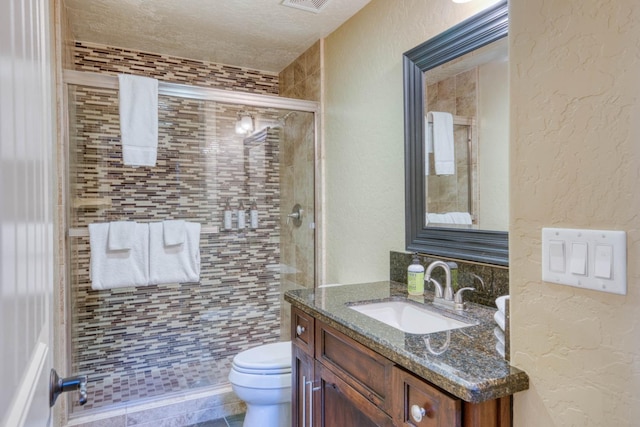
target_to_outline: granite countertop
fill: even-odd
[[[337,286],[306,290],[287,291],[284,298],[294,306],[328,324],[408,370],[467,402],[477,403],[506,396],[529,388],[529,381],[526,373],[512,366],[495,350],[498,341],[494,333],[495,323],[493,316],[496,310],[481,305],[468,303],[467,309],[461,316],[452,311],[432,306],[432,294],[428,293],[419,297],[408,296],[405,284],[385,281],[364,284]],[[403,332],[349,308],[349,305],[375,301],[408,299],[460,320],[472,321],[475,325],[449,331],[420,335]]]

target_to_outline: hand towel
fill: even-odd
[[[163,237],[165,246],[171,246],[178,245],[184,243],[185,237],[185,220],[167,220],[163,222]]]
[[[505,357],[505,344],[501,343],[502,342],[497,342],[495,347],[497,352],[503,357]]]
[[[442,112],[427,112],[427,122],[431,121],[433,123],[432,128],[432,132],[425,132],[432,139],[426,143],[428,148],[432,142],[434,155],[435,171],[436,175],[455,175],[455,158],[453,128],[453,117],[450,113]]]
[[[200,234],[200,223],[185,222],[185,238],[184,243],[167,247],[164,243],[163,231],[164,227],[162,222],[149,223],[149,253],[150,257],[149,266],[149,276],[150,284],[183,283],[198,282],[200,277],[200,252],[199,248]]]
[[[119,105],[121,137],[124,164],[132,166],[155,166],[157,155],[158,133],[158,81],[152,78],[121,74],[119,74]]]
[[[499,297],[495,300],[498,310],[504,314],[506,314],[506,304],[509,299],[509,295],[505,295]]]
[[[148,250],[149,236],[149,228],[147,224],[136,224],[131,249],[114,251],[108,249],[109,223],[95,223],[89,225],[90,245],[90,272],[92,284],[92,289],[97,290],[125,287],[147,285],[149,280],[149,254]]]
[[[132,221],[118,221],[109,223],[108,240],[108,250],[113,251],[132,249],[136,226],[136,222]]]
[[[495,321],[502,330],[505,331],[506,325],[505,314],[499,311],[496,311],[494,315],[494,319]]]

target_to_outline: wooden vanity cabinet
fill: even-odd
[[[313,418],[312,413],[313,407],[315,371],[314,364],[314,329],[315,319],[302,311],[292,308],[291,318],[292,356],[292,427],[311,427]]]
[[[381,355],[293,306],[292,311],[292,375],[293,379],[292,398],[292,427],[403,426],[413,427],[511,427],[510,406],[510,396],[477,404],[468,403],[441,390],[395,364]]]

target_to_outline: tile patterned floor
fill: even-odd
[[[186,427],[242,427],[244,419],[244,414],[238,414],[228,417],[219,419],[191,425]]]

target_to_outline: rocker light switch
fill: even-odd
[[[561,273],[565,273],[565,258],[564,241],[553,240],[549,242],[549,269],[554,272]]]
[[[606,245],[596,245],[595,252],[595,277],[606,279],[612,279],[612,271],[613,250],[612,246]]]
[[[548,228],[542,228],[542,281],[571,286],[579,288],[626,295],[627,289],[627,272],[626,233],[622,231]]]
[[[572,252],[570,266],[570,272],[574,274],[581,275],[587,275],[587,265],[588,245],[585,243],[572,243]]]

